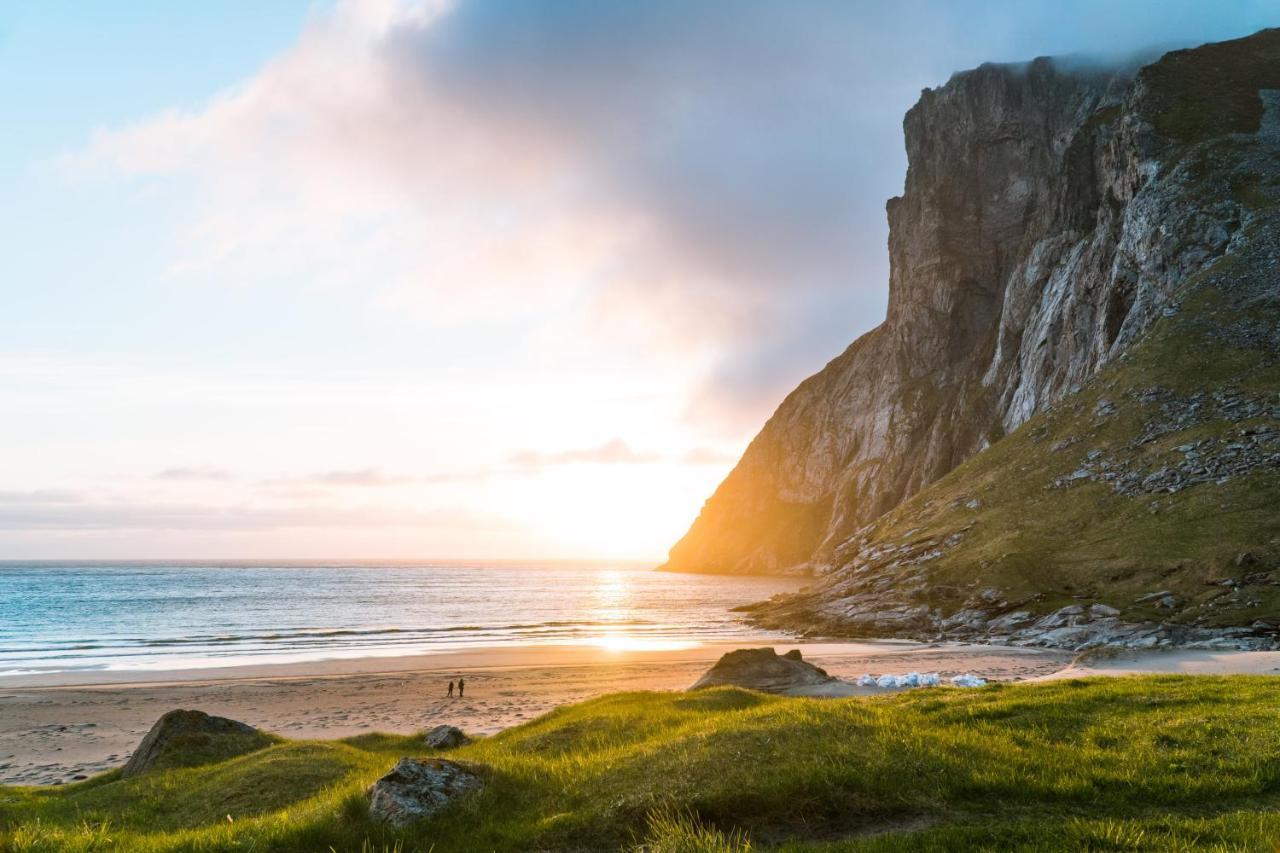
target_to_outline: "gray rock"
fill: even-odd
[[[425,744],[434,749],[451,749],[470,743],[470,738],[458,728],[451,725],[438,725],[430,730],[424,737]]]
[[[999,634],[1008,633],[1013,629],[1026,624],[1032,620],[1032,614],[1028,611],[1020,610],[1004,614],[990,621],[987,626],[988,631]]]
[[[1067,626],[1072,626],[1082,621],[1089,621],[1083,617],[1084,608],[1079,605],[1069,605],[1037,619],[1034,624],[1034,629],[1041,631],[1047,631]]]
[[[941,627],[948,630],[952,630],[956,628],[965,627],[977,630],[984,629],[989,620],[989,614],[982,610],[974,608],[966,608],[958,611],[941,621]]]
[[[437,814],[462,797],[482,789],[484,785],[483,779],[473,767],[442,759],[419,760],[407,757],[401,759],[391,771],[373,783],[366,792],[371,820],[400,828]]]
[[[210,715],[200,711],[178,709],[166,713],[151,727],[122,770],[122,778],[130,778],[152,770],[196,765],[224,759],[262,748],[271,742],[270,737],[245,723]]]
[[[1093,617],[1098,618],[1116,617],[1120,615],[1120,610],[1104,604],[1096,603],[1090,606],[1090,613]]]
[[[826,671],[803,660],[799,650],[792,650],[779,657],[773,648],[737,649],[726,654],[689,689],[695,690],[716,686],[728,685],[774,693],[785,693],[791,690],[836,681]]]

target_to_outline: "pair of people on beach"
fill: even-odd
[[[460,677],[456,682],[458,698],[462,698],[464,694],[465,683],[465,679]],[[448,685],[447,694],[450,699],[454,696],[455,682],[451,680]]]

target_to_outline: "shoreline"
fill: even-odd
[[[651,648],[614,648],[593,642],[534,645],[498,645],[455,648],[437,652],[390,655],[341,656],[295,661],[166,668],[140,668],[109,670],[77,670],[0,676],[0,690],[156,686],[241,681],[398,674],[430,671],[508,669],[610,665],[624,663],[714,661],[726,652],[745,647],[797,648],[813,654],[862,655],[872,656],[901,650],[935,648],[938,644],[895,639],[855,641],[834,639],[806,641],[746,634],[738,638],[697,641],[660,641]],[[989,648],[985,645],[941,644],[948,648]]]
[[[688,687],[728,650],[771,645],[780,654],[796,648],[810,661],[849,683],[864,673],[938,672],[945,677],[970,671],[989,680],[1034,682],[1081,677],[1147,674],[1225,674],[1280,675],[1280,652],[1179,650],[1131,651],[1082,659],[1062,650],[953,643],[802,641],[776,642],[749,636],[676,648],[613,650],[598,645],[506,646],[450,650],[432,654],[174,670],[47,674],[18,684],[19,677],[0,678],[0,784],[32,785],[68,782],[122,765],[153,723],[166,711],[184,707],[234,719],[292,739],[338,739],[377,731],[406,734],[447,722],[475,735],[488,735],[533,719],[558,707],[610,693],[641,690],[678,691]],[[467,679],[466,697],[446,698],[444,685],[461,675]],[[841,696],[873,696],[891,691],[843,684]]]
[[[772,642],[755,636],[679,649],[615,651],[596,646],[543,646],[501,647],[392,658],[365,658],[276,665],[169,671],[116,673],[119,678],[91,683],[55,683],[15,684],[16,677],[0,679],[0,784],[51,784],[98,773],[123,764],[151,725],[166,711],[184,707],[228,717],[292,739],[337,739],[377,731],[406,734],[446,722],[474,734],[490,734],[530,720],[560,706],[623,690],[685,690],[726,651],[747,646],[773,646],[780,654],[793,648],[837,677],[851,680],[866,672],[937,671],[948,674],[972,672],[997,680],[1026,680],[1054,673],[1071,663],[1069,654],[1035,649],[886,642]],[[450,700],[444,694],[448,680],[465,675],[467,696]],[[869,696],[882,690],[856,688]]]
[[[384,655],[334,656],[295,661],[236,663],[168,668],[88,669],[0,676],[0,690],[45,688],[110,686],[127,687],[231,681],[372,675],[448,670],[457,668],[476,669],[587,665],[613,662],[624,659],[635,661],[683,659],[686,654],[700,661],[709,649],[775,642],[768,638],[744,637],[738,640],[699,642],[690,641],[687,648],[664,648],[617,650],[591,643],[504,645],[461,647],[435,652]]]

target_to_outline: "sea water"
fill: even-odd
[[[477,647],[579,643],[621,648],[664,648],[718,639],[779,636],[750,629],[731,608],[798,587],[796,580],[660,573],[647,566],[611,564],[517,563],[88,563],[0,562],[0,676],[123,670],[163,670],[420,654]]]

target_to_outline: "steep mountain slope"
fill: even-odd
[[[1268,184],[1266,210],[1252,217],[1243,246],[1182,286],[1149,335],[1089,383],[836,547],[831,570],[805,592],[750,608],[759,623],[815,633],[1010,642],[1063,647],[1180,645],[1253,648],[1276,646],[1280,636],[1280,299],[1280,217],[1272,207],[1280,192]]]
[[[985,65],[924,93],[903,122],[909,161],[904,195],[889,202],[890,302],[887,319],[785,399],[669,557],[667,569],[724,572],[815,571],[826,574],[816,601],[835,601],[858,591],[844,582],[867,571],[861,561],[932,502],[926,488],[978,453],[964,471],[987,470],[995,492],[1035,494],[1036,512],[1053,514],[1080,489],[1108,489],[1084,476],[1070,488],[1043,490],[1034,476],[1059,477],[1055,464],[1079,466],[1079,460],[1026,444],[1051,421],[1054,404],[1078,408],[1104,382],[1115,383],[1107,403],[1118,415],[1104,424],[1136,424],[1166,403],[1172,410],[1202,394],[1198,416],[1217,422],[1206,400],[1234,378],[1266,397],[1276,342],[1270,259],[1280,114],[1280,47],[1280,31],[1268,30],[1246,39],[1171,53],[1140,69],[1104,70],[1044,58],[1024,65]],[[1197,372],[1172,356],[1198,359],[1175,344],[1144,376],[1126,374],[1142,341],[1173,336],[1174,320],[1194,347],[1209,341],[1251,377]],[[929,593],[890,571],[877,582],[903,590],[896,606],[923,606]],[[1035,561],[1031,555],[1058,554],[1052,541],[1043,541],[1007,564],[1011,578]],[[1222,486],[1197,484],[1164,500],[1213,502],[1207,491]],[[967,583],[987,570],[956,551],[952,561]],[[824,606],[814,611],[823,619],[865,624],[857,613]],[[996,463],[1026,445],[1031,459],[1000,470]],[[1266,540],[1273,518],[1249,526],[1249,537]],[[1118,514],[1145,498],[1115,492]],[[1138,536],[1136,528],[1111,518],[1113,536]],[[1124,458],[1136,465],[1149,463],[1146,444]],[[1130,440],[1117,431],[1093,437],[1118,446]],[[1223,307],[1193,311],[1182,303],[1212,305],[1216,293]],[[1217,524],[1211,514],[1191,519],[1200,528]],[[989,523],[990,537],[1003,541],[1007,534]]]

